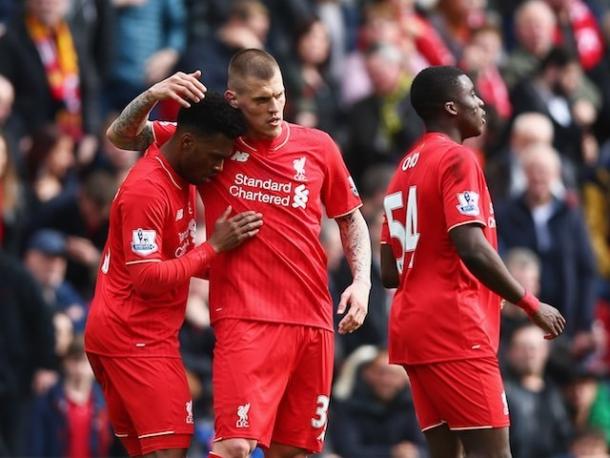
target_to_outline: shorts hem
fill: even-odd
[[[450,431],[462,431],[473,430],[494,429],[498,429],[508,427],[510,426],[510,422],[505,424],[497,425],[493,425],[471,426],[457,426],[455,427],[449,426]]]
[[[302,443],[291,443],[290,440],[276,439],[271,438],[271,444],[275,443],[286,446],[298,448],[304,450],[309,454],[320,453],[323,448],[323,444],[319,444],[321,445],[313,448],[306,444]]]
[[[188,449],[191,445],[193,434],[191,433],[176,433],[162,436],[156,436],[140,439],[140,448],[143,455],[146,455],[159,450],[176,449]]]
[[[243,435],[239,435],[229,434],[230,435],[226,435],[215,437],[212,441],[212,443],[220,442],[221,441],[231,439],[240,439],[256,441],[257,445],[259,445],[265,448],[269,448],[269,442],[265,442],[262,440],[256,437],[248,437]]]
[[[443,425],[447,423],[446,421],[441,421],[441,422],[431,425],[421,428],[421,431],[424,432],[438,427]]]

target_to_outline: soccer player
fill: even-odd
[[[196,186],[222,171],[223,161],[230,156],[234,139],[245,130],[243,115],[228,104],[220,94],[208,94],[204,100],[180,111],[175,134],[161,147],[153,143],[131,170],[114,199],[111,209],[109,234],[98,275],[96,289],[85,331],[87,356],[106,396],[111,423],[131,456],[185,457],[193,431],[192,403],[179,351],[178,334],[184,318],[190,277],[202,272],[220,253],[233,248],[253,237],[262,225],[261,214],[249,211],[230,217],[231,207],[223,210],[207,243],[194,247]],[[173,86],[164,82],[153,86],[152,93],[173,94]]]
[[[384,202],[386,221],[383,226],[381,252],[382,278],[386,287],[398,287],[391,309],[389,339],[390,362],[404,366],[410,377],[418,421],[429,443],[431,458],[459,457],[462,445],[468,457],[510,457],[508,437],[509,414],[497,360],[501,298],[522,307],[534,322],[544,330],[547,338],[555,338],[563,332],[566,322],[556,309],[540,302],[510,275],[496,251],[496,233],[494,213],[484,176],[473,152],[461,145],[463,140],[481,134],[485,123],[484,103],[476,94],[471,79],[456,67],[429,67],[416,75],[411,88],[411,99],[414,108],[426,125],[426,133],[402,159],[388,188]]]
[[[353,332],[361,325],[367,312],[370,283],[371,248],[368,230],[359,209],[361,202],[337,147],[331,138],[323,132],[283,122],[285,91],[279,66],[272,56],[261,50],[247,49],[234,54],[230,64],[228,86],[225,96],[233,106],[242,110],[247,121],[247,132],[235,142],[233,155],[222,173],[199,188],[205,207],[206,221],[213,221],[227,204],[238,210],[250,208],[264,214],[265,223],[257,237],[235,251],[218,256],[210,266],[210,313],[217,340],[214,354],[213,377],[216,440],[210,457],[239,458],[248,456],[257,443],[268,449],[265,456],[273,458],[304,457],[307,453],[321,451],[326,428],[333,363],[333,310],[327,284],[326,259],[319,239],[322,211],[338,222],[345,253],[353,274],[353,282],[342,295],[338,311],[345,314],[339,324],[339,333]],[[175,128],[169,123],[145,123],[149,111],[159,99],[145,93],[133,101],[110,128],[109,139],[130,147],[147,145],[154,140],[160,144]],[[192,91],[184,90],[182,103],[187,103]]]

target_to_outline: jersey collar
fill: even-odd
[[[177,188],[181,190],[186,187],[188,187],[188,182],[179,176],[171,166],[159,149],[158,154],[154,155],[154,159],[158,161],[170,180],[171,183]]]
[[[282,121],[282,131],[278,136],[270,140],[263,140],[248,138],[244,136],[238,138],[239,144],[244,146],[253,151],[265,151],[274,152],[286,145],[290,137],[290,125],[286,121]]]

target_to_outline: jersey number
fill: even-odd
[[[396,261],[399,272],[403,271],[405,253],[411,253],[411,257],[407,268],[413,268],[414,255],[420,235],[418,230],[417,195],[416,186],[411,186],[408,193],[406,205],[406,216],[404,225],[393,217],[394,210],[398,210],[404,208],[403,192],[400,191],[386,196],[384,200],[384,207],[388,223],[390,235],[400,241],[402,250],[402,257]]]
[[[327,422],[327,413],[329,405],[329,397],[324,395],[320,395],[317,397],[316,410],[316,416],[311,419],[311,423],[312,427],[316,428],[320,428],[325,426]]]

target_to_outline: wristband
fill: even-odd
[[[530,316],[537,312],[540,307],[540,303],[539,299],[529,292],[527,290],[525,294],[519,301],[515,304],[525,311],[528,316]]]

